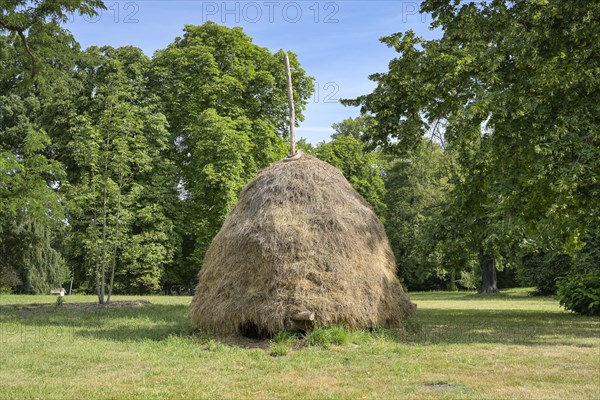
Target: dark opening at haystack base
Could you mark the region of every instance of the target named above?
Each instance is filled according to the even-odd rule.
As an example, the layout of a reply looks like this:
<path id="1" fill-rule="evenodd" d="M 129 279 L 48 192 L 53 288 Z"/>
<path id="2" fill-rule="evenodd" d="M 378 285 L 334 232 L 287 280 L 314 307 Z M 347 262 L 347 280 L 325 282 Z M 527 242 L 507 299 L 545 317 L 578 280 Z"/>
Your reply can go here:
<path id="1" fill-rule="evenodd" d="M 243 335 L 256 338 L 267 338 L 282 330 L 305 330 L 315 326 L 340 325 L 351 329 L 399 326 L 403 319 L 414 314 L 416 306 L 410 302 L 397 279 L 395 260 L 382 224 L 366 202 L 351 186 L 336 168 L 311 156 L 303 155 L 298 160 L 281 161 L 265 169 L 241 191 L 238 202 L 213 240 L 206 254 L 190 309 L 190 316 L 193 327 L 218 335 Z"/>

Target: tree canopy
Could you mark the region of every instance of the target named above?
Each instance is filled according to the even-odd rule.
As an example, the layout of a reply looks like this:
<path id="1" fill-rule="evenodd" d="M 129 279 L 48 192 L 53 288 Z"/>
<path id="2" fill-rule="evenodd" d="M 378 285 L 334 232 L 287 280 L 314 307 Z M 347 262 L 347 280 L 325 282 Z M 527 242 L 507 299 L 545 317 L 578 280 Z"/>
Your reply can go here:
<path id="1" fill-rule="evenodd" d="M 373 92 L 353 100 L 346 100 L 346 104 L 360 105 L 363 113 L 372 115 L 376 122 L 368 137 L 374 144 L 408 155 L 419 146 L 424 135 L 442 143 L 449 152 L 456 154 L 457 167 L 453 176 L 452 209 L 456 226 L 451 229 L 465 238 L 464 247 L 479 252 L 482 266 L 512 252 L 518 247 L 523 253 L 545 250 L 573 253 L 583 248 L 589 228 L 598 224 L 599 212 L 600 141 L 598 113 L 600 57 L 598 38 L 600 5 L 593 2 L 530 1 L 470 3 L 431 0 L 422 2 L 421 11 L 433 15 L 432 27 L 442 29 L 441 39 L 425 40 L 408 31 L 384 37 L 381 41 L 398 51 L 398 57 L 389 62 L 389 72 L 371 75 L 377 86 Z"/>

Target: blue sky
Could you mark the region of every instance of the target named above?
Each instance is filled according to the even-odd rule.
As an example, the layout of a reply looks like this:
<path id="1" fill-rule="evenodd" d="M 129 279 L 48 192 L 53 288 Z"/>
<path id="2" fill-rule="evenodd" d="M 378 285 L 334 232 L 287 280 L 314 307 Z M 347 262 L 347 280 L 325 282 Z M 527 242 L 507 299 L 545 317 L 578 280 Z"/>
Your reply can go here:
<path id="1" fill-rule="evenodd" d="M 316 91 L 305 112 L 305 118 L 296 134 L 313 143 L 328 139 L 332 132 L 331 125 L 346 118 L 358 116 L 358 108 L 345 107 L 338 103 L 338 98 L 350 98 L 369 93 L 375 86 L 367 77 L 373 73 L 386 71 L 388 63 L 397 54 L 379 41 L 379 37 L 412 29 L 419 35 L 429 38 L 437 37 L 438 33 L 429 29 L 430 16 L 418 14 L 419 1 L 244 1 L 233 2 L 188 0 L 184 1 L 153 0 L 117 1 L 104 0 L 108 9 L 94 19 L 75 16 L 66 26 L 84 48 L 93 45 L 133 45 L 139 47 L 150 57 L 155 50 L 165 47 L 181 34 L 184 24 L 198 25 L 210 20 L 229 27 L 241 26 L 256 44 L 274 51 L 284 49 L 297 53 L 304 70 L 316 79 Z"/>

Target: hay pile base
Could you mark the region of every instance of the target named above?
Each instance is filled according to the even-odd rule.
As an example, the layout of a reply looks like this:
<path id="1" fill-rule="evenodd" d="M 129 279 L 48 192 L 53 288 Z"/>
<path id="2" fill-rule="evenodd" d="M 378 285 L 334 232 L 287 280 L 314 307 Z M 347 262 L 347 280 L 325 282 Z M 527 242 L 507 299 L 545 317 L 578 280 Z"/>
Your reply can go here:
<path id="1" fill-rule="evenodd" d="M 395 260 L 382 224 L 366 202 L 351 186 L 336 168 L 311 156 L 303 155 L 300 159 L 290 162 L 279 162 L 264 170 L 241 191 L 237 204 L 212 242 L 206 254 L 190 309 L 190 317 L 194 327 L 218 335 L 242 334 L 265 338 L 283 329 L 306 329 L 314 325 L 340 325 L 351 328 L 397 327 L 403 318 L 414 314 L 415 307 L 404 292 L 396 276 Z"/>

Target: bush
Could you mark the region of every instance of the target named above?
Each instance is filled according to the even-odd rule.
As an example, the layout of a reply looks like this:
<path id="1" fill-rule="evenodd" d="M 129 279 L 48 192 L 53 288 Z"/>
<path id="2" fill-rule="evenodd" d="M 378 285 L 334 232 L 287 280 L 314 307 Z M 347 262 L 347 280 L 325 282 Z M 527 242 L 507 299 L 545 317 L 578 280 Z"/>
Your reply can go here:
<path id="1" fill-rule="evenodd" d="M 529 254 L 523 257 L 520 264 L 517 268 L 517 280 L 520 285 L 525 286 L 536 286 L 536 291 L 532 294 L 539 295 L 548 295 L 556 293 L 557 287 L 557 281 L 568 273 L 571 268 L 572 260 L 568 255 L 562 254 L 538 253 L 536 254 Z"/>
<path id="2" fill-rule="evenodd" d="M 2 267 L 0 264 L 0 294 L 9 294 L 13 293 L 13 289 L 18 286 L 22 284 L 22 283 L 15 270 L 9 267 Z"/>
<path id="3" fill-rule="evenodd" d="M 456 280 L 457 285 L 468 290 L 476 290 L 480 283 L 481 277 L 473 271 L 460 271 L 460 278 Z"/>
<path id="4" fill-rule="evenodd" d="M 561 305 L 566 309 L 585 315 L 589 315 L 600 316 L 600 274 L 591 273 L 586 275 L 570 275 L 564 278 L 559 281 L 557 294 Z"/>
<path id="5" fill-rule="evenodd" d="M 6 295 L 11 294 L 13 293 L 13 289 L 10 287 L 6 286 L 0 286 L 0 295 Z"/>

